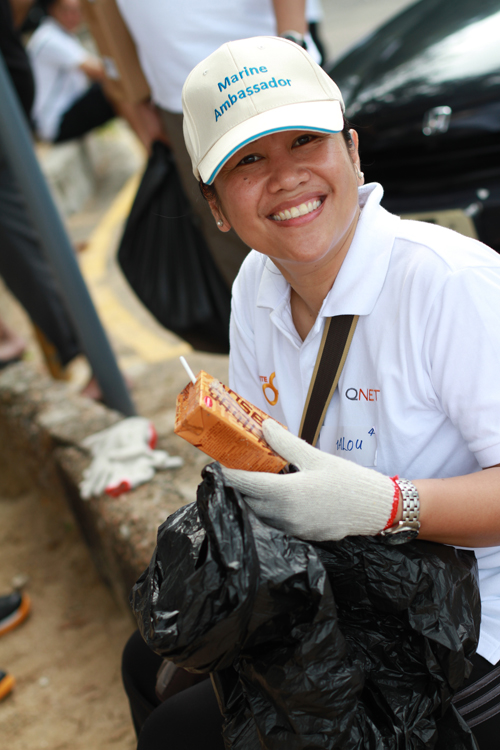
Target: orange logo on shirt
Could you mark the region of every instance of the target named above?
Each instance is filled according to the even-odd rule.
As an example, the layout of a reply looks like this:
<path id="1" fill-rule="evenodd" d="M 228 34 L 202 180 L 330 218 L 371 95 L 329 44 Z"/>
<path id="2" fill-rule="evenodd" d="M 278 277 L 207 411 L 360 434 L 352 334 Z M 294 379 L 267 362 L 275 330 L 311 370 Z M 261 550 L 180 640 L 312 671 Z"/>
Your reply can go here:
<path id="1" fill-rule="evenodd" d="M 279 393 L 273 383 L 276 374 L 273 372 L 269 378 L 269 382 L 267 376 L 259 376 L 262 383 L 262 388 L 264 396 L 267 402 L 272 406 L 276 405 L 279 397 Z M 272 401 L 266 392 L 266 391 L 270 391 L 274 397 Z"/>

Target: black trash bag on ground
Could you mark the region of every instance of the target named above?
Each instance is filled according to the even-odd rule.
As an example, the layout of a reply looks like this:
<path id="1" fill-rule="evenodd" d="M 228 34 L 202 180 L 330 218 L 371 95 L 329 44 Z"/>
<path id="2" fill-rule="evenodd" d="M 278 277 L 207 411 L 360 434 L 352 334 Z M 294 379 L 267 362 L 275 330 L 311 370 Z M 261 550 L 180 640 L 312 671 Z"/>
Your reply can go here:
<path id="1" fill-rule="evenodd" d="M 197 224 L 183 190 L 172 153 L 164 143 L 158 141 L 153 144 L 153 152 L 149 160 L 125 227 L 118 251 L 118 262 L 129 284 L 144 305 L 164 327 L 188 341 L 195 349 L 226 354 L 229 350 L 230 291 L 215 264 Z"/>
<path id="2" fill-rule="evenodd" d="M 477 750 L 476 740 L 450 701 L 469 673 L 479 633 L 480 605 L 474 554 L 442 545 L 419 541 L 393 547 L 376 538 L 352 537 L 339 542 L 314 545 L 289 536 L 261 522 L 232 488 L 225 487 L 218 463 L 205 468 L 196 503 L 180 508 L 159 529 L 157 546 L 149 567 L 134 586 L 130 599 L 144 639 L 154 651 L 193 672 L 211 672 L 225 722 L 224 735 L 226 747 L 235 750 L 411 750 L 435 748 L 441 750 Z"/>

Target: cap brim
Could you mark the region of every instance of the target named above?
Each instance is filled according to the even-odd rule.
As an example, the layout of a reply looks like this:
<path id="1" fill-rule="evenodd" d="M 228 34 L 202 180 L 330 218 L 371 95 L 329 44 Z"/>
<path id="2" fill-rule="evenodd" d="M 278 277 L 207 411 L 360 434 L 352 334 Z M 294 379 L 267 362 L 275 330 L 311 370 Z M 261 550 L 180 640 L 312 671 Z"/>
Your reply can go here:
<path id="1" fill-rule="evenodd" d="M 211 185 L 218 173 L 227 161 L 240 149 L 248 143 L 270 134 L 281 131 L 301 130 L 331 133 L 340 132 L 344 126 L 343 114 L 340 101 L 322 101 L 304 102 L 282 106 L 264 112 L 247 119 L 233 128 L 218 140 L 199 163 L 198 168 L 199 174 L 204 183 Z"/>

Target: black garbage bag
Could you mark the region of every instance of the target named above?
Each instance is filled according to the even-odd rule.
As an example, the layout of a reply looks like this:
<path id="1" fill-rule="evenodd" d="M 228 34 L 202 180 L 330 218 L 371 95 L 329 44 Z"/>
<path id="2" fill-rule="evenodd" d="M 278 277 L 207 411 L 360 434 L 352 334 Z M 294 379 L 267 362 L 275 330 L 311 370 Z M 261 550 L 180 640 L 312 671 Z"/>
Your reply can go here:
<path id="1" fill-rule="evenodd" d="M 377 538 L 351 537 L 340 542 L 314 545 L 285 534 L 261 522 L 232 488 L 225 487 L 218 463 L 205 468 L 196 503 L 180 508 L 159 529 L 157 546 L 149 567 L 134 586 L 130 599 L 143 637 L 150 647 L 179 666 L 195 672 L 211 672 L 224 719 L 225 746 L 234 750 L 404 750 L 431 748 L 442 750 L 478 750 L 474 737 L 450 701 L 469 673 L 479 633 L 480 605 L 474 554 L 451 547 L 420 541 L 392 547 Z"/>
<path id="2" fill-rule="evenodd" d="M 230 290 L 215 264 L 184 193 L 172 153 L 164 143 L 158 141 L 153 144 L 153 149 L 127 221 L 118 251 L 118 262 L 129 284 L 144 305 L 164 327 L 177 334 L 199 350 L 222 353 L 229 352 Z"/>

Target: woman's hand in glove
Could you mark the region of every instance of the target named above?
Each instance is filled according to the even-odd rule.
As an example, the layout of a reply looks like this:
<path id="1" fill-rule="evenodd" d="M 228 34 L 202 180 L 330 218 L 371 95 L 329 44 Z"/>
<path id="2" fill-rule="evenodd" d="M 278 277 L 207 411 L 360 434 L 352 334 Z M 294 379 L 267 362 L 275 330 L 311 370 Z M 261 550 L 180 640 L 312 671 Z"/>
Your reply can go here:
<path id="1" fill-rule="evenodd" d="M 243 494 L 247 503 L 259 517 L 271 525 L 300 538 L 313 541 L 338 540 L 350 535 L 375 535 L 394 522 L 399 500 L 399 489 L 392 479 L 371 469 L 365 468 L 345 459 L 322 452 L 293 435 L 271 418 L 263 423 L 264 437 L 270 446 L 282 457 L 298 468 L 299 472 L 284 475 L 236 470 L 222 467 L 227 482 Z"/>

